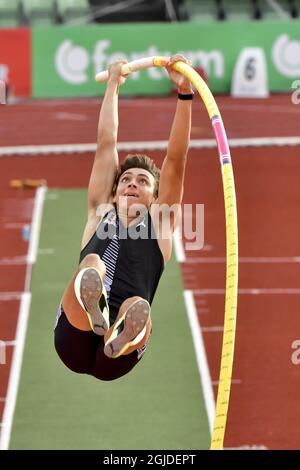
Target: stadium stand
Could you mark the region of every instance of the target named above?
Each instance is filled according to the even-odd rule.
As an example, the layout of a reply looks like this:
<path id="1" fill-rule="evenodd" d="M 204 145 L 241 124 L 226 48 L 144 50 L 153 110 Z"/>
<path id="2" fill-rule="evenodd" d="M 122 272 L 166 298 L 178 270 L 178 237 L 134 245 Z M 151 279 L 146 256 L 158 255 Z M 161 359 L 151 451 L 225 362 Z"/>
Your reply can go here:
<path id="1" fill-rule="evenodd" d="M 102 1 L 98 0 L 89 0 L 94 18 L 94 21 L 99 22 L 124 22 L 124 20 L 129 22 L 162 21 L 176 21 L 187 20 L 188 16 L 185 3 L 185 0 L 132 0 L 120 2 L 120 0 L 106 0 Z"/>
<path id="2" fill-rule="evenodd" d="M 19 0 L 0 0 L 0 27 L 18 27 L 23 23 L 22 4 Z"/>
<path id="3" fill-rule="evenodd" d="M 67 23 L 76 20 L 82 19 L 86 22 L 88 22 L 91 15 L 90 6 L 88 0 L 56 0 L 57 6 L 58 23 Z"/>
<path id="4" fill-rule="evenodd" d="M 90 22 L 104 23 L 129 22 L 180 21 L 225 21 L 298 19 L 300 14 L 300 0 L 0 0 L 0 27 L 9 27 L 64 24 L 82 24 Z"/>
<path id="5" fill-rule="evenodd" d="M 27 25 L 31 26 L 42 25 L 51 25 L 57 23 L 56 10 L 56 3 L 52 0 L 22 0 L 23 9 L 24 15 L 24 21 Z"/>

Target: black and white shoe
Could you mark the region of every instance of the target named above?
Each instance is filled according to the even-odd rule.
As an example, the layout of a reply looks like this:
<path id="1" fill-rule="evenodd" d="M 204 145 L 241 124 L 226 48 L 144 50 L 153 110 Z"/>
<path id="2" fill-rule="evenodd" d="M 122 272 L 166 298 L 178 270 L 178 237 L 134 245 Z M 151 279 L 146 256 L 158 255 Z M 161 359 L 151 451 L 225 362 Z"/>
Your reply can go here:
<path id="1" fill-rule="evenodd" d="M 150 316 L 150 311 L 151 311 L 149 303 L 144 299 L 140 299 L 133 302 L 128 308 L 123 315 L 116 319 L 109 338 L 105 338 L 105 343 L 104 352 L 107 357 L 116 358 L 120 356 L 124 353 L 131 347 L 137 345 L 145 335 L 147 322 Z"/>
<path id="2" fill-rule="evenodd" d="M 83 268 L 77 275 L 74 284 L 75 295 L 79 303 L 85 311 L 92 329 L 98 336 L 103 336 L 109 327 L 109 308 L 108 306 L 106 290 L 103 284 L 99 271 L 95 268 Z"/>

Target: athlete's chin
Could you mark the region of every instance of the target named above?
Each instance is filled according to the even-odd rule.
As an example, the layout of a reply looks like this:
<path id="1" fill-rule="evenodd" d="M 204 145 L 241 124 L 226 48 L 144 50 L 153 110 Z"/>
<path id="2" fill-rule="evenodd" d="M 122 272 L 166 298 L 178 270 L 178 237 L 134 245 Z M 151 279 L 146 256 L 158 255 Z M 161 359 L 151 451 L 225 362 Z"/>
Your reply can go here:
<path id="1" fill-rule="evenodd" d="M 136 205 L 137 206 L 146 206 L 146 205 L 145 201 L 141 198 L 137 197 L 132 197 L 128 196 L 130 197 L 126 197 L 126 203 L 127 207 L 132 207 Z"/>

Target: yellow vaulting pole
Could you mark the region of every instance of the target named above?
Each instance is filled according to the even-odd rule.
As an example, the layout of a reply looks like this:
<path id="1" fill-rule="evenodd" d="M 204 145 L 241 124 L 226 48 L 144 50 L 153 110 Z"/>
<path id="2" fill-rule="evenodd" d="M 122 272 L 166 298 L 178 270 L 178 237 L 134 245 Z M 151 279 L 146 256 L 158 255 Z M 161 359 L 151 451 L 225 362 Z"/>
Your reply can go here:
<path id="1" fill-rule="evenodd" d="M 196 71 L 190 66 L 183 62 L 178 62 L 174 64 L 174 69 L 185 75 L 191 82 L 200 95 L 204 103 L 212 123 L 218 145 L 222 174 L 223 187 L 225 207 L 226 231 L 226 284 L 224 328 L 219 383 L 216 407 L 216 412 L 211 443 L 211 450 L 219 450 L 223 449 L 224 437 L 225 433 L 229 402 L 234 354 L 234 349 L 236 329 L 237 305 L 238 283 L 238 237 L 237 216 L 236 199 L 233 170 L 231 161 L 230 152 L 225 131 L 219 110 L 212 94 L 204 81 Z"/>

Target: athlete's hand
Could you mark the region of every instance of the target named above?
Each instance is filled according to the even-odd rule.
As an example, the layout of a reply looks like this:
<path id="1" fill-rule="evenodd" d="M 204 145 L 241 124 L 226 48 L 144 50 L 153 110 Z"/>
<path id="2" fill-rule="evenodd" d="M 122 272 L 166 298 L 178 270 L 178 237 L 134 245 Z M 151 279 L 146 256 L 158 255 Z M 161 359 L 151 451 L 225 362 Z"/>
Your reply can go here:
<path id="1" fill-rule="evenodd" d="M 125 60 L 119 60 L 110 64 L 108 70 L 109 77 L 108 79 L 109 81 L 113 80 L 117 81 L 119 85 L 122 85 L 126 80 L 126 76 L 122 75 L 122 66 L 128 62 Z"/>
<path id="2" fill-rule="evenodd" d="M 173 84 L 177 87 L 177 91 L 180 93 L 185 94 L 193 93 L 193 91 L 191 83 L 183 74 L 172 69 L 172 64 L 173 64 L 178 61 L 181 61 L 186 63 L 191 66 L 191 62 L 182 55 L 180 54 L 176 54 L 172 56 L 171 56 L 169 61 L 167 65 L 166 64 L 166 69 Z"/>

